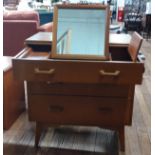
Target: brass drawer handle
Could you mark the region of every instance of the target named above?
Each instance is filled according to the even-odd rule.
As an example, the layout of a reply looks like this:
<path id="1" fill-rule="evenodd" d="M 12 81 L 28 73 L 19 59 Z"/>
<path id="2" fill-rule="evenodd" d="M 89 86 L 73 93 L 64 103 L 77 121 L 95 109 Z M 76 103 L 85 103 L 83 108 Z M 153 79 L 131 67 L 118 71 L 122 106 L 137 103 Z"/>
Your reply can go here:
<path id="1" fill-rule="evenodd" d="M 56 69 L 44 70 L 40 70 L 39 68 L 35 68 L 34 71 L 35 74 L 53 74 L 55 70 Z"/>
<path id="2" fill-rule="evenodd" d="M 105 72 L 104 70 L 100 70 L 100 75 L 105 76 L 117 76 L 121 73 L 119 72 L 121 71 L 117 70 L 114 72 Z"/>
<path id="3" fill-rule="evenodd" d="M 64 109 L 64 107 L 58 106 L 54 106 L 51 105 L 48 107 L 48 111 L 51 112 L 62 112 Z"/>

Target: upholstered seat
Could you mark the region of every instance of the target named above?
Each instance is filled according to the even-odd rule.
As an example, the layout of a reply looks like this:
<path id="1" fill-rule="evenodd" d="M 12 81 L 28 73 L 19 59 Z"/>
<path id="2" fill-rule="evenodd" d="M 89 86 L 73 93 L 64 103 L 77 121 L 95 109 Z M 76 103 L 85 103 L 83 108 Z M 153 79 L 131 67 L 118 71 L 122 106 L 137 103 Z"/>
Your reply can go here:
<path id="1" fill-rule="evenodd" d="M 24 47 L 24 43 L 25 39 L 38 32 L 39 31 L 52 32 L 52 22 L 45 24 L 40 26 L 40 21 L 38 12 L 34 11 L 8 11 L 10 12 L 5 12 L 3 15 L 3 55 L 6 56 L 13 56 L 20 52 Z"/>

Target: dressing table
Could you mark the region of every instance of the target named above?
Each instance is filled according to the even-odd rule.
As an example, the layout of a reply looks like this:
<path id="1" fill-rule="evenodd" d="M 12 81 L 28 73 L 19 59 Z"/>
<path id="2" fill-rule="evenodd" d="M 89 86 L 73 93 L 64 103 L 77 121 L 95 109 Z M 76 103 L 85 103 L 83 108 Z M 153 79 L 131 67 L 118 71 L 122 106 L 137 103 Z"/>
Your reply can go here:
<path id="1" fill-rule="evenodd" d="M 54 9 L 54 28 L 52 42 L 52 51 L 44 50 L 38 46 L 28 46 L 16 56 L 13 60 L 14 76 L 18 79 L 27 81 L 28 105 L 28 109 L 29 121 L 36 121 L 36 128 L 35 145 L 38 146 L 41 133 L 43 126 L 56 125 L 73 125 L 96 126 L 116 130 L 118 131 L 121 145 L 121 150 L 124 150 L 125 145 L 124 134 L 125 125 L 131 125 L 132 121 L 132 116 L 135 84 L 141 84 L 144 70 L 144 64 L 141 60 L 137 58 L 136 62 L 133 62 L 131 57 L 127 50 L 127 44 L 122 47 L 111 44 L 109 52 L 109 7 L 102 5 L 79 5 L 56 5 Z M 80 27 L 76 26 L 80 23 Z M 43 43 L 41 40 L 40 44 Z"/>

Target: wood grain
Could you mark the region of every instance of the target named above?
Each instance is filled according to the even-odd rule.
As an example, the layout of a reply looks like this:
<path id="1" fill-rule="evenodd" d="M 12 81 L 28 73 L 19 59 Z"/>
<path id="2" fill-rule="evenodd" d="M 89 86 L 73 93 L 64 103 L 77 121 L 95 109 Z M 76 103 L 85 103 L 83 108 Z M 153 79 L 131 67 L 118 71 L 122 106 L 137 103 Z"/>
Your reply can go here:
<path id="1" fill-rule="evenodd" d="M 4 137 L 3 141 L 4 145 L 4 155 L 14 155 L 21 154 L 28 155 L 26 154 L 33 155 L 39 154 L 46 155 L 57 155 L 55 154 L 64 155 L 100 155 L 104 153 L 100 151 L 102 151 L 103 147 L 103 143 L 97 143 L 100 145 L 93 145 L 91 144 L 96 143 L 96 137 L 94 142 L 94 135 L 100 137 L 102 141 L 103 130 L 95 127 L 93 129 L 87 126 L 88 133 L 92 133 L 90 135 L 85 133 L 87 132 L 77 132 L 80 130 L 84 130 L 77 126 L 70 126 L 70 130 L 66 126 L 66 131 L 63 135 L 59 130 L 64 130 L 62 126 L 56 128 L 52 127 L 44 131 L 43 138 L 41 141 L 41 147 L 36 151 L 34 147 L 34 138 L 35 124 L 28 121 L 27 117 L 27 113 L 23 113 L 19 118 L 13 125 L 10 130 L 4 132 Z M 125 146 L 126 148 L 125 153 L 120 152 L 120 155 L 151 155 L 151 141 L 150 136 L 151 138 L 150 130 L 151 126 L 150 122 L 151 100 L 150 101 L 151 95 L 151 80 L 150 76 L 151 70 L 150 71 L 151 61 L 151 56 L 150 41 L 144 41 L 141 48 L 141 52 L 145 55 L 146 59 L 145 64 L 145 71 L 143 79 L 142 85 L 136 86 L 135 90 L 134 105 L 133 113 L 132 126 L 125 127 L 125 137 L 126 141 Z M 53 138 L 57 132 L 58 138 L 63 142 L 58 147 L 57 138 Z M 80 141 L 83 141 L 83 137 L 87 137 L 87 134 L 89 140 L 84 143 Z M 94 152 L 90 151 L 83 151 L 82 146 L 91 150 L 95 150 Z M 24 134 L 27 138 L 25 140 L 21 140 Z M 73 150 L 74 144 L 77 146 L 77 150 Z M 80 135 L 81 139 L 77 140 Z M 92 136 L 92 141 L 90 140 Z M 89 147 L 90 144 L 92 147 Z M 66 136 L 67 134 L 68 138 Z M 79 145 L 76 144 L 79 143 Z"/>
<path id="2" fill-rule="evenodd" d="M 11 61 L 11 57 L 3 57 L 3 102 L 4 100 L 3 107 L 3 117 L 4 117 L 3 121 L 4 125 L 4 129 L 9 129 L 10 127 L 19 116 L 24 110 L 25 109 L 24 94 L 24 85 L 22 81 L 18 81 L 14 79 L 13 74 L 12 64 Z"/>
<path id="3" fill-rule="evenodd" d="M 128 48 L 128 51 L 131 57 L 132 61 L 136 62 L 139 51 L 140 48 L 142 43 L 143 39 L 137 32 L 134 32 L 132 35 Z"/>
<path id="4" fill-rule="evenodd" d="M 54 14 L 53 31 L 53 36 L 52 47 L 51 58 L 68 59 L 78 59 L 95 60 L 109 60 L 109 5 L 101 5 L 103 4 L 98 5 L 92 4 L 88 5 L 76 4 L 65 4 L 63 5 L 55 5 L 54 8 Z M 88 55 L 83 55 L 79 53 L 80 54 L 58 54 L 57 51 L 57 45 L 58 41 L 57 36 L 58 26 L 58 21 L 59 9 L 72 9 L 76 10 L 81 9 L 87 9 L 94 10 L 92 9 L 101 10 L 105 11 L 105 21 L 106 25 L 105 27 L 104 38 L 106 35 L 105 43 L 104 41 L 105 48 L 104 46 L 104 51 L 103 51 L 105 54 L 101 56 L 102 55 L 92 55 L 86 54 Z"/>
<path id="5" fill-rule="evenodd" d="M 138 63 L 132 63 L 134 62 L 123 60 L 125 61 L 103 61 L 93 61 L 71 60 L 59 60 L 55 59 L 53 62 L 53 59 L 42 60 L 38 59 L 25 59 L 25 61 L 21 61 L 21 59 L 14 59 L 13 63 L 14 67 L 14 74 L 16 78 L 17 79 L 31 81 L 50 81 L 54 83 L 99 83 L 104 83 L 125 84 L 141 84 L 142 80 L 142 75 L 144 71 L 144 64 L 140 62 Z M 37 67 L 39 70 L 48 71 L 52 69 L 56 70 L 55 71 L 54 74 L 49 75 L 45 74 L 36 75 L 34 71 Z M 109 73 L 113 73 L 118 70 L 120 73 L 119 75 L 114 77 L 115 76 L 101 75 L 100 72 L 101 70 L 105 70 L 104 71 Z"/>

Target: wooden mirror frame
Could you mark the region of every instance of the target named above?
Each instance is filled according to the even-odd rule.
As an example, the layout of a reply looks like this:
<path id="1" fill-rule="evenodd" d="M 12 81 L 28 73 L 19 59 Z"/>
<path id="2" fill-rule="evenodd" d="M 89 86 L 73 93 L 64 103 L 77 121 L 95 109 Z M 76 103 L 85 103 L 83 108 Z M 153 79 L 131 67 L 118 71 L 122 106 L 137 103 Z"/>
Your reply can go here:
<path id="1" fill-rule="evenodd" d="M 52 39 L 53 37 L 52 45 L 51 58 L 69 59 L 79 59 L 96 60 L 109 60 L 109 19 L 110 21 L 109 14 L 109 7 L 108 5 L 98 4 L 92 4 L 88 5 L 84 4 L 59 4 L 54 6 L 54 15 L 53 26 Z M 104 52 L 105 52 L 103 56 L 99 55 L 84 55 L 76 54 L 70 55 L 72 54 L 68 54 L 60 55 L 62 54 L 57 54 L 57 33 L 58 15 L 58 9 L 97 9 L 102 10 L 102 9 L 106 11 L 106 18 L 105 35 L 105 47 Z"/>

